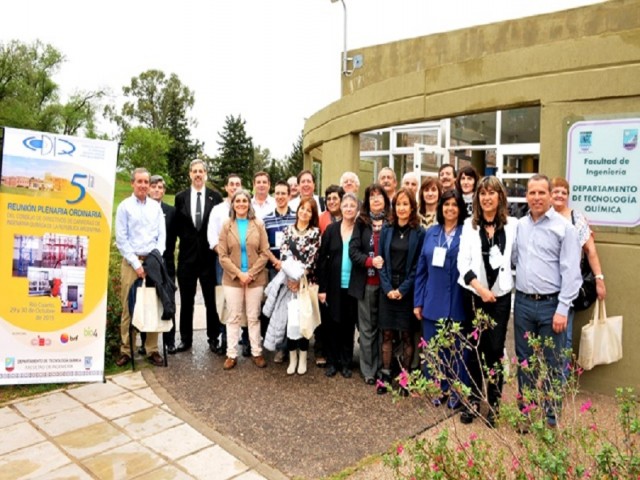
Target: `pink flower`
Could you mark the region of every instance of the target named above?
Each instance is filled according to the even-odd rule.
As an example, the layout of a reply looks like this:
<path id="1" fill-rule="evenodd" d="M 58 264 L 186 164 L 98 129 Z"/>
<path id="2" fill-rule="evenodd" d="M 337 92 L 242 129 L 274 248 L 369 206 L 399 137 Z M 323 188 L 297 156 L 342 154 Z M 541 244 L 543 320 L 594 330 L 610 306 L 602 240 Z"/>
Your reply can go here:
<path id="1" fill-rule="evenodd" d="M 396 451 L 398 455 L 401 455 L 403 453 L 404 449 L 404 447 L 400 444 L 399 446 L 398 444 Z"/>
<path id="2" fill-rule="evenodd" d="M 580 413 L 584 413 L 590 410 L 592 403 L 590 399 L 589 399 L 581 405 L 580 409 Z"/>
<path id="3" fill-rule="evenodd" d="M 513 358 L 512 356 L 511 363 L 515 365 L 516 364 L 518 363 L 517 357 L 514 356 Z"/>
<path id="4" fill-rule="evenodd" d="M 474 466 L 474 464 L 473 459 L 469 458 L 467 464 L 468 467 L 470 468 Z"/>
<path id="5" fill-rule="evenodd" d="M 376 383 L 376 387 L 379 388 L 386 388 L 386 384 L 382 381 L 379 379 L 377 379 Z"/>
<path id="6" fill-rule="evenodd" d="M 490 369 L 488 373 L 490 377 L 491 376 L 495 376 L 496 374 L 495 370 L 494 369 Z"/>
<path id="7" fill-rule="evenodd" d="M 399 385 L 403 388 L 407 388 L 409 377 L 407 372 L 404 368 L 402 370 L 398 377 Z"/>
<path id="8" fill-rule="evenodd" d="M 440 470 L 439 469 L 438 465 L 434 463 L 435 464 L 431 464 L 431 467 L 432 471 L 436 472 Z"/>
<path id="9" fill-rule="evenodd" d="M 584 372 L 583 368 L 579 367 L 578 367 L 576 371 L 578 376 L 582 375 L 583 371 Z"/>
<path id="10" fill-rule="evenodd" d="M 520 364 L 522 368 L 528 368 L 528 363 L 527 359 L 524 359 Z"/>
<path id="11" fill-rule="evenodd" d="M 529 333 L 530 332 L 526 331 L 523 336 L 525 340 L 526 339 L 529 339 Z"/>
<path id="12" fill-rule="evenodd" d="M 478 435 L 474 432 L 473 431 L 470 435 L 469 440 L 472 442 L 478 439 Z"/>
<path id="13" fill-rule="evenodd" d="M 477 327 L 470 335 L 475 341 L 477 341 L 479 337 L 479 331 Z"/>
<path id="14" fill-rule="evenodd" d="M 427 343 L 424 338 L 421 337 L 420 342 L 418 344 L 418 348 L 424 349 L 425 348 L 426 348 L 428 344 Z"/>
<path id="15" fill-rule="evenodd" d="M 518 459 L 514 457 L 512 459 L 512 470 L 516 470 L 519 469 L 520 465 Z"/>
<path id="16" fill-rule="evenodd" d="M 527 414 L 537 407 L 536 406 L 533 402 L 526 405 L 522 408 L 522 413 L 526 415 Z"/>
<path id="17" fill-rule="evenodd" d="M 589 428 L 590 430 L 594 431 L 594 432 L 598 430 L 597 425 L 594 423 L 589 426 Z"/>

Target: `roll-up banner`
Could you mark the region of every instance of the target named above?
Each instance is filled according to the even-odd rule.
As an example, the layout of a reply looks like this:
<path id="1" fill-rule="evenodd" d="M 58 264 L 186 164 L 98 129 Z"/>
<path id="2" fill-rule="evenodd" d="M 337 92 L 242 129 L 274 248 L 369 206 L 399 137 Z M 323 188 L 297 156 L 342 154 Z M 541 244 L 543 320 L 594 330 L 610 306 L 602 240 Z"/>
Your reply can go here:
<path id="1" fill-rule="evenodd" d="M 116 164 L 118 151 L 117 142 L 74 137 L 41 132 L 4 128 L 0 174 L 0 356 L 5 365 L 0 365 L 0 384 L 60 383 L 102 381 L 104 377 L 104 360 L 108 274 Z"/>

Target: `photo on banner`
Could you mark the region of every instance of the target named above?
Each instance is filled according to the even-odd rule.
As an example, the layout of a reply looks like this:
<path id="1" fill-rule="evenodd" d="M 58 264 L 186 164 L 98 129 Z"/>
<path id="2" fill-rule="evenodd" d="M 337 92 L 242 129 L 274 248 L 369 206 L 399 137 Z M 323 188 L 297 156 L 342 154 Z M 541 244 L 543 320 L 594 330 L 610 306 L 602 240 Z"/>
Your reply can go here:
<path id="1" fill-rule="evenodd" d="M 3 132 L 0 174 L 0 271 L 4 292 L 0 300 L 0 353 L 4 361 L 4 368 L 0 363 L 0 384 L 58 383 L 103 381 L 104 377 L 104 357 L 106 326 L 107 288 L 116 166 L 118 150 L 117 142 L 76 137 L 41 132 L 4 128 Z"/>

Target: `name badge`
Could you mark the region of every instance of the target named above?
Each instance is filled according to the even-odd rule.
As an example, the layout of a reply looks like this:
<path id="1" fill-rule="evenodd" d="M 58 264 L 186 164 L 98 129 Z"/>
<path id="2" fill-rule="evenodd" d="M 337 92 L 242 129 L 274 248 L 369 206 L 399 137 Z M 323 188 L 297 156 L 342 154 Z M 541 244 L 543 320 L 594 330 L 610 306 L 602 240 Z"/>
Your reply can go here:
<path id="1" fill-rule="evenodd" d="M 275 246 L 278 248 L 280 248 L 283 242 L 284 238 L 284 232 L 282 231 L 276 231 L 275 234 Z"/>
<path id="2" fill-rule="evenodd" d="M 443 247 L 435 247 L 434 250 L 433 254 L 432 265 L 436 267 L 443 267 L 445 263 L 447 249 Z"/>
<path id="3" fill-rule="evenodd" d="M 493 245 L 490 250 L 489 255 L 489 260 L 490 266 L 494 269 L 498 269 L 503 262 L 503 257 L 497 245 Z"/>

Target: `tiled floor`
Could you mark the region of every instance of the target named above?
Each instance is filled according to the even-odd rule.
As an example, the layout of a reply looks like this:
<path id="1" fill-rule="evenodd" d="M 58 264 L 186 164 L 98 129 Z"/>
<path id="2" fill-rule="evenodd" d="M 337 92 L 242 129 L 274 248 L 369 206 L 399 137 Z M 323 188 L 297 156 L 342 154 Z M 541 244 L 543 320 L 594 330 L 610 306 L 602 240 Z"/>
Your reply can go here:
<path id="1" fill-rule="evenodd" d="M 0 479 L 62 478 L 93 479 L 168 479 L 261 480 L 265 478 L 189 424 L 178 417 L 151 389 L 140 372 L 131 372 L 112 377 L 104 384 L 91 384 L 43 395 L 32 399 L 17 401 L 0 408 Z"/>

